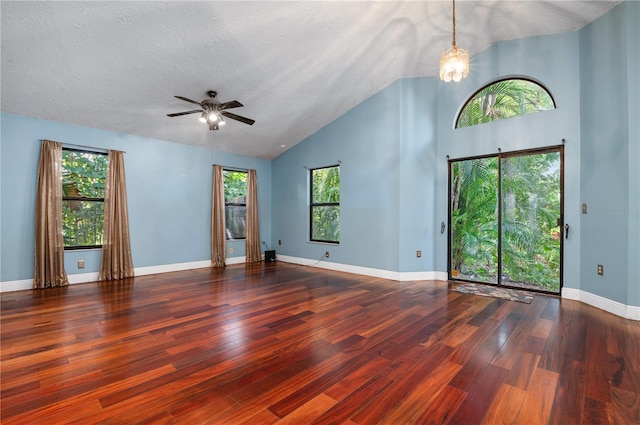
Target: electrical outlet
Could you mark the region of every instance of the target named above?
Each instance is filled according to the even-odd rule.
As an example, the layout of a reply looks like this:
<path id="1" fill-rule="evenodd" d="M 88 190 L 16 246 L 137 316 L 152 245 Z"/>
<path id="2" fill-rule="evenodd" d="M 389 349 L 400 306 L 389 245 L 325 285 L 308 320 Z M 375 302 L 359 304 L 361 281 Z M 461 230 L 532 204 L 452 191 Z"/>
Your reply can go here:
<path id="1" fill-rule="evenodd" d="M 80 269 L 84 269 L 85 265 L 85 260 L 82 259 L 77 261 L 77 268 Z"/>
<path id="2" fill-rule="evenodd" d="M 421 258 L 421 250 L 417 250 L 416 252 L 416 256 L 417 258 Z"/>
<path id="3" fill-rule="evenodd" d="M 330 256 L 330 255 L 329 251 L 326 251 L 324 256 L 326 257 L 324 258 L 329 258 Z"/>
<path id="4" fill-rule="evenodd" d="M 234 253 L 234 248 L 232 247 L 229 248 L 229 253 L 232 254 Z"/>
<path id="5" fill-rule="evenodd" d="M 282 245 L 282 242 L 279 238 L 278 243 L 278 245 Z"/>
<path id="6" fill-rule="evenodd" d="M 601 276 L 605 275 L 604 274 L 604 270 L 603 265 L 599 264 L 597 266 L 597 274 Z"/>

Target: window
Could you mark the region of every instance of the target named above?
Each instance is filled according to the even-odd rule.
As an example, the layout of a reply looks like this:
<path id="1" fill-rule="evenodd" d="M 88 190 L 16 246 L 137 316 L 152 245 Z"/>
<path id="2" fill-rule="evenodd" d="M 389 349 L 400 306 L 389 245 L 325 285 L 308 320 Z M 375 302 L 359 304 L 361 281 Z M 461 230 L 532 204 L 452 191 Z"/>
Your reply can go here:
<path id="1" fill-rule="evenodd" d="M 62 211 L 63 235 L 65 249 L 97 248 L 102 245 L 105 185 L 106 179 L 108 158 L 107 154 L 63 148 L 62 155 L 62 190 L 63 194 Z"/>
<path id="2" fill-rule="evenodd" d="M 555 101 L 549 92 L 540 84 L 531 80 L 520 78 L 512 78 L 494 82 L 482 88 L 472 95 L 463 107 L 456 121 L 456 128 L 471 126 L 529 114 L 556 108 Z"/>
<path id="3" fill-rule="evenodd" d="M 340 180 L 339 165 L 314 169 L 310 169 L 310 241 L 333 243 L 339 243 L 340 237 Z"/>
<path id="4" fill-rule="evenodd" d="M 246 235 L 246 203 L 247 181 L 247 172 L 231 170 L 223 170 L 224 182 L 225 208 L 225 217 L 227 240 L 241 239 L 245 239 Z"/>

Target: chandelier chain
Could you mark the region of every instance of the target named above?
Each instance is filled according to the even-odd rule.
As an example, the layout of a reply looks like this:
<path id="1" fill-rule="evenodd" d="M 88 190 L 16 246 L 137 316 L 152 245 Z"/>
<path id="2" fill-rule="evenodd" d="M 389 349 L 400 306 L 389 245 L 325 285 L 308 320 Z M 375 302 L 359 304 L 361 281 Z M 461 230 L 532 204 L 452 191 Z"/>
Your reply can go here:
<path id="1" fill-rule="evenodd" d="M 453 11 L 452 15 L 453 27 L 452 45 L 455 49 L 456 45 L 456 21 L 455 16 L 456 18 L 455 11 L 455 0 L 451 0 L 453 1 Z"/>

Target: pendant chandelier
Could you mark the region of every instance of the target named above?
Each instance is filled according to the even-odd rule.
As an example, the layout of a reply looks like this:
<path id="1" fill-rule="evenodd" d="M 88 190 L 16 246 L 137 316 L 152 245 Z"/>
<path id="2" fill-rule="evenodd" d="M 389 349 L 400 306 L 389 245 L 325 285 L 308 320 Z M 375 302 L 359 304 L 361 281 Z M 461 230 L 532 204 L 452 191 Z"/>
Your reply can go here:
<path id="1" fill-rule="evenodd" d="M 452 46 L 448 51 L 441 53 L 440 64 L 440 79 L 445 82 L 449 82 L 451 81 L 458 82 L 469 74 L 469 55 L 468 50 L 456 47 L 455 1 L 453 0 L 453 29 Z"/>

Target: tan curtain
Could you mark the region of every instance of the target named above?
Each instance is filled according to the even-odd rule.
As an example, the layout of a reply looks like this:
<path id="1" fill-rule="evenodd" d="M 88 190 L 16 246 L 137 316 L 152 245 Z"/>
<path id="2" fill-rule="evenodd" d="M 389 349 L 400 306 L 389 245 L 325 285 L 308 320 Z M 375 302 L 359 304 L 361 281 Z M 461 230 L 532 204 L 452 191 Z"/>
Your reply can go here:
<path id="1" fill-rule="evenodd" d="M 213 183 L 212 206 L 211 237 L 211 265 L 214 267 L 224 267 L 226 259 L 226 237 L 225 214 L 224 181 L 222 166 L 216 165 L 214 167 Z"/>
<path id="2" fill-rule="evenodd" d="M 104 216 L 102 254 L 99 275 L 99 280 L 112 280 L 123 279 L 134 275 L 134 271 L 131 253 L 130 243 L 124 158 L 123 152 L 119 151 L 109 150 L 108 161 L 107 179 L 105 189 Z"/>
<path id="3" fill-rule="evenodd" d="M 256 170 L 250 170 L 249 169 L 247 179 L 246 221 L 246 263 L 261 261 L 259 222 L 257 184 Z"/>
<path id="4" fill-rule="evenodd" d="M 68 278 L 64 268 L 64 243 L 62 229 L 62 147 L 61 143 L 44 140 L 42 142 L 38 170 L 38 175 L 36 193 L 34 271 L 33 289 L 68 285 Z"/>

